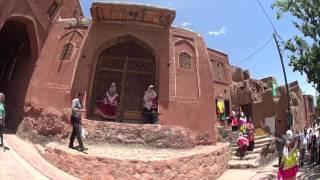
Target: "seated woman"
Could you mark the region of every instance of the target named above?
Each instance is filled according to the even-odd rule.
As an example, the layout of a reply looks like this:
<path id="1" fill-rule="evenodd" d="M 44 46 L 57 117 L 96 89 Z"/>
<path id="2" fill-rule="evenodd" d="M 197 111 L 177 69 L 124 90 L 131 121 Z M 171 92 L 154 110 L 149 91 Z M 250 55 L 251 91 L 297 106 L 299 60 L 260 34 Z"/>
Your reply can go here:
<path id="1" fill-rule="evenodd" d="M 154 89 L 154 86 L 152 85 L 151 84 L 146 92 L 145 91 L 144 98 L 144 105 L 143 114 L 146 118 L 147 123 L 156 124 L 158 123 L 157 112 L 157 94 Z"/>
<path id="2" fill-rule="evenodd" d="M 118 94 L 116 90 L 116 83 L 114 82 L 112 82 L 110 88 L 106 91 L 106 95 L 103 101 L 104 102 L 97 102 L 97 104 L 96 104 L 98 108 L 100 116 L 101 116 L 106 119 L 113 120 L 115 120 L 117 116 L 117 108 L 118 104 L 117 102 Z"/>

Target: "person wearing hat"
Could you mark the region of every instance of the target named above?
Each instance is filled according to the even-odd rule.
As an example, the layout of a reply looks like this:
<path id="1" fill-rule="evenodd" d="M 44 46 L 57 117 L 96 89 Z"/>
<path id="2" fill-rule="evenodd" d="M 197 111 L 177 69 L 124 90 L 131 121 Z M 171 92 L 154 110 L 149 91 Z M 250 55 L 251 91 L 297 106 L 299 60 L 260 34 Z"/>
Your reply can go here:
<path id="1" fill-rule="evenodd" d="M 144 97 L 144 108 L 143 113 L 146 118 L 147 122 L 147 123 L 156 124 L 158 123 L 157 112 L 157 94 L 155 90 L 153 85 L 150 85 L 147 91 L 145 92 Z"/>

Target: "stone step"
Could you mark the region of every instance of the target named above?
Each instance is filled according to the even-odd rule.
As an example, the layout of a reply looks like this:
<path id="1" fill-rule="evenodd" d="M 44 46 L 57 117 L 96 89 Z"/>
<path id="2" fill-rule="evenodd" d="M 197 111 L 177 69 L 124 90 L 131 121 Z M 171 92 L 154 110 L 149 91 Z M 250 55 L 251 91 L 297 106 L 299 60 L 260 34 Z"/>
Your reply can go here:
<path id="1" fill-rule="evenodd" d="M 265 143 L 266 142 L 270 142 L 270 141 L 275 139 L 272 137 L 268 137 L 266 138 L 255 140 L 255 144 Z"/>
<path id="2" fill-rule="evenodd" d="M 257 136 L 255 136 L 255 140 L 257 140 L 269 137 L 269 134 L 265 134 L 267 135 Z"/>
<path id="3" fill-rule="evenodd" d="M 260 155 L 258 154 L 251 154 L 244 156 L 242 159 L 242 160 L 247 160 L 256 159 L 260 158 Z M 241 158 L 237 156 L 233 156 L 229 159 L 232 160 L 241 160 L 241 159 Z"/>
<path id="4" fill-rule="evenodd" d="M 259 164 L 258 164 L 256 160 L 232 160 L 228 162 L 229 169 L 244 169 L 253 168 L 257 168 Z"/>
<path id="5" fill-rule="evenodd" d="M 262 148 L 256 148 L 252 151 L 247 151 L 247 153 L 248 155 L 253 154 L 260 154 L 262 150 Z M 235 155 L 236 151 L 232 151 L 232 153 L 230 154 Z"/>
<path id="6" fill-rule="evenodd" d="M 267 146 L 267 145 L 271 143 L 269 142 L 265 142 L 263 143 L 259 143 L 254 145 L 255 148 L 258 148 Z M 232 150 L 238 148 L 238 145 L 236 144 L 231 144 L 231 148 Z"/>
<path id="7" fill-rule="evenodd" d="M 269 137 L 266 138 L 255 140 L 255 145 L 263 144 L 270 143 L 270 141 L 274 139 L 275 138 Z M 236 141 L 232 142 L 231 143 L 231 147 L 233 147 L 237 146 L 237 145 Z"/>

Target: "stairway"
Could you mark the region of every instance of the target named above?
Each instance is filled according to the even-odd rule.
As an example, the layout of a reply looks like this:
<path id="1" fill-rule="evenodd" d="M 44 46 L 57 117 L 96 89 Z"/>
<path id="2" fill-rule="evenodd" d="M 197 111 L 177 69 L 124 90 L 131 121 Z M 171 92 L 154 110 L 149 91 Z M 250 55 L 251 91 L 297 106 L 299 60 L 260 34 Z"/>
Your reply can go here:
<path id="1" fill-rule="evenodd" d="M 241 159 L 240 157 L 236 156 L 236 152 L 238 147 L 236 143 L 236 141 L 238 137 L 238 132 L 232 132 L 232 141 L 230 145 L 231 158 L 228 164 L 229 165 L 229 169 L 239 169 L 256 168 L 266 163 L 276 156 L 276 154 L 275 141 L 273 137 L 268 135 L 258 136 L 255 137 L 255 146 L 253 151 L 248 151 L 246 156 Z"/>

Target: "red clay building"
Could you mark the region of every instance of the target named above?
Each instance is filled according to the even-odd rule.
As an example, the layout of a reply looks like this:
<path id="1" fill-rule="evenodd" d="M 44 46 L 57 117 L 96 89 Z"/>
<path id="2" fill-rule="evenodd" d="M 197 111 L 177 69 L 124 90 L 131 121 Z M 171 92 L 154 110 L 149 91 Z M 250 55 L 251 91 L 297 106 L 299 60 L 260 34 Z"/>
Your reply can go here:
<path id="1" fill-rule="evenodd" d="M 208 133 L 211 142 L 216 142 L 215 125 L 216 121 L 214 100 L 217 95 L 223 94 L 229 110 L 231 102 L 229 86 L 231 82 L 228 65 L 228 59 L 226 54 L 207 48 L 203 38 L 194 32 L 170 26 L 175 18 L 175 11 L 170 9 L 143 5 L 115 3 L 93 3 L 91 10 L 92 19 L 83 18 L 83 14 L 78 0 L 49 0 L 45 1 L 29 0 L 0 1 L 0 43 L 1 89 L 6 95 L 6 101 L 8 112 L 7 124 L 12 130 L 25 129 L 44 135 L 61 134 L 65 128 L 64 121 L 68 121 L 68 112 L 71 100 L 77 92 L 85 92 L 84 106 L 87 110 L 86 118 L 95 120 L 95 103 L 101 100 L 103 94 L 111 82 L 117 82 L 120 95 L 120 106 L 118 116 L 118 121 L 134 123 L 141 123 L 142 99 L 144 92 L 150 84 L 154 84 L 159 95 L 158 103 L 160 124 L 179 126 L 189 129 L 196 133 L 204 132 Z"/>
<path id="2" fill-rule="evenodd" d="M 281 86 L 277 88 L 277 92 L 274 97 L 272 93 L 272 83 L 276 83 L 275 77 L 267 77 L 259 80 L 251 79 L 248 71 L 245 71 L 240 68 L 232 67 L 233 77 L 233 82 L 231 88 L 233 107 L 240 106 L 247 116 L 253 119 L 255 126 L 266 129 L 273 134 L 277 133 L 284 134 L 290 127 L 288 122 L 287 103 L 287 99 L 285 87 Z M 293 118 L 293 130 L 303 130 L 304 127 L 309 127 L 314 117 L 314 104 L 312 96 L 304 96 L 297 81 L 296 81 L 289 84 L 291 99 L 291 111 Z"/>

